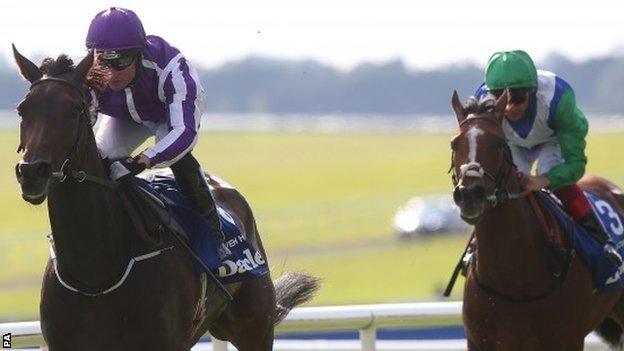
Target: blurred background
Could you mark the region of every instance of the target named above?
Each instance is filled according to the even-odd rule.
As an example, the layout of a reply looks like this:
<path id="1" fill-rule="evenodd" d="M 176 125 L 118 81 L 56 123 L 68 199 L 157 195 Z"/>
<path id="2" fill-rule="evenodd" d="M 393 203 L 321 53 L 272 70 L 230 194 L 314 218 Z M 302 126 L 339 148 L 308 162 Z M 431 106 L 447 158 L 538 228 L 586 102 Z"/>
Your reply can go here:
<path id="1" fill-rule="evenodd" d="M 552 3 L 537 0 L 510 3 L 439 0 L 434 2 L 398 1 L 294 1 L 290 0 L 200 2 L 95 1 L 3 2 L 0 6 L 0 268 L 0 321 L 37 320 L 41 275 L 49 253 L 45 236 L 49 233 L 46 205 L 35 207 L 24 203 L 12 170 L 19 157 L 17 153 L 19 121 L 13 109 L 29 87 L 19 76 L 11 59 L 10 44 L 35 61 L 64 52 L 78 60 L 85 55 L 84 38 L 92 16 L 111 5 L 133 9 L 142 19 L 147 33 L 161 36 L 178 48 L 196 66 L 206 92 L 208 113 L 203 117 L 202 134 L 194 153 L 206 169 L 230 181 L 246 196 L 253 207 L 275 277 L 288 270 L 304 270 L 323 278 L 323 288 L 311 304 L 318 305 L 438 300 L 467 239 L 468 228 L 460 222 L 449 199 L 452 184 L 447 172 L 450 160 L 449 141 L 456 126 L 448 104 L 454 88 L 466 99 L 483 80 L 483 66 L 494 51 L 523 48 L 533 56 L 539 68 L 552 70 L 570 82 L 576 92 L 578 104 L 590 120 L 588 169 L 624 186 L 624 168 L 619 151 L 624 148 L 624 102 L 621 91 L 624 81 L 624 26 L 619 5 L 607 1 Z M 451 298 L 461 299 L 461 280 Z"/>

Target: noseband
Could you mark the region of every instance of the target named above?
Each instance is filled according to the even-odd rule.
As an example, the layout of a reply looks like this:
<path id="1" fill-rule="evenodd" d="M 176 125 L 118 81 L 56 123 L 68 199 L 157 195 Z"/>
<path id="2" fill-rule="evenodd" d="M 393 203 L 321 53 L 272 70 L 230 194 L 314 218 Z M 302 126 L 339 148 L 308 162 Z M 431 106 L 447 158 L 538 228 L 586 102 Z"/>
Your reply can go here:
<path id="1" fill-rule="evenodd" d="M 486 200 L 494 207 L 499 203 L 503 203 L 509 200 L 517 199 L 521 197 L 521 193 L 511 193 L 507 190 L 506 186 L 510 173 L 515 168 L 510 149 L 505 140 L 502 139 L 500 145 L 503 149 L 503 161 L 498 171 L 495 175 L 487 171 L 477 162 L 471 162 L 460 166 L 459 175 L 455 170 L 454 158 L 456 149 L 452 143 L 452 152 L 451 165 L 449 171 L 452 176 L 452 181 L 455 188 L 459 184 L 464 177 L 468 177 L 485 178 L 493 182 L 495 186 L 493 193 L 486 196 Z M 472 117 L 464 119 L 459 125 L 460 129 L 465 124 L 473 121 L 480 120 L 495 124 L 498 128 L 502 128 L 499 121 L 488 117 L 480 116 L 482 117 Z"/>
<path id="2" fill-rule="evenodd" d="M 84 133 L 83 126 L 87 122 L 86 112 L 86 108 L 83 95 L 84 93 L 80 87 L 71 81 L 56 77 L 45 77 L 37 80 L 32 83 L 29 89 L 31 91 L 35 86 L 47 83 L 60 83 L 70 87 L 75 92 L 79 95 L 81 103 L 80 109 L 78 113 L 78 127 L 77 136 L 72 148 L 58 171 L 52 172 L 51 178 L 56 180 L 61 183 L 65 182 L 68 177 L 74 179 L 80 183 L 87 181 L 111 188 L 115 188 L 119 186 L 119 182 L 91 175 L 82 170 L 76 170 L 71 168 L 70 164 L 77 151 L 80 141 Z M 21 144 L 19 149 L 22 149 Z"/>
<path id="3" fill-rule="evenodd" d="M 522 198 L 521 193 L 511 193 L 507 190 L 506 186 L 508 178 L 516 168 L 512 158 L 511 151 L 504 138 L 500 146 L 503 147 L 503 161 L 496 176 L 484 170 L 480 164 L 476 162 L 461 165 L 459 175 L 455 171 L 454 157 L 455 151 L 454 146 L 452 156 L 450 172 L 452 172 L 452 179 L 455 186 L 466 176 L 471 177 L 483 178 L 484 176 L 495 184 L 495 191 L 485 198 L 494 208 L 497 204 L 510 200 Z M 497 298 L 516 303 L 527 303 L 537 301 L 550 296 L 561 287 L 567 276 L 574 254 L 574 250 L 566 251 L 566 248 L 556 247 L 552 246 L 551 248 L 554 252 L 565 260 L 561 271 L 553 271 L 551 275 L 550 287 L 544 292 L 534 295 L 517 298 L 500 292 L 496 290 L 482 281 L 477 274 L 475 256 L 472 256 L 470 265 L 474 279 L 478 287 L 490 295 Z M 469 121 L 484 120 L 494 124 L 501 129 L 501 123 L 497 120 L 490 118 L 481 116 L 466 119 L 459 124 L 460 128 Z M 539 218 L 539 206 L 533 199 L 531 207 Z M 546 233 L 549 229 L 548 224 L 544 222 L 539 224 Z M 570 248 L 574 248 L 573 235 L 570 243 L 568 244 Z"/>

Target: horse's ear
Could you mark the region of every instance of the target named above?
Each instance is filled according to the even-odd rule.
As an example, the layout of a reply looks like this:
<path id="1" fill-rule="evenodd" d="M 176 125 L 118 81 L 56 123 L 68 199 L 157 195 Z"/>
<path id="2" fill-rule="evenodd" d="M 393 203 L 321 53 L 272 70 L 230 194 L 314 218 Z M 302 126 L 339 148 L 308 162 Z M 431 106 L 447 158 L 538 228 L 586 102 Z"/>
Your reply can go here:
<path id="1" fill-rule="evenodd" d="M 14 44 L 12 44 L 13 53 L 15 61 L 19 69 L 21 75 L 27 80 L 31 83 L 41 78 L 43 74 L 39 68 L 31 61 L 19 53 Z"/>
<path id="2" fill-rule="evenodd" d="M 454 90 L 452 97 L 451 104 L 458 122 L 459 123 L 466 119 L 466 112 L 459 98 L 458 94 L 456 90 Z"/>
<path id="3" fill-rule="evenodd" d="M 505 110 L 508 102 L 509 93 L 508 95 L 508 89 L 505 89 L 505 90 L 497 100 L 494 108 L 495 116 L 500 120 L 502 120 L 505 114 Z"/>
<path id="4" fill-rule="evenodd" d="M 73 77 L 75 82 L 79 87 L 83 84 L 86 76 L 88 72 L 91 68 L 93 63 L 94 57 L 93 50 L 89 50 L 89 52 L 87 56 L 81 60 L 74 71 L 74 75 Z"/>

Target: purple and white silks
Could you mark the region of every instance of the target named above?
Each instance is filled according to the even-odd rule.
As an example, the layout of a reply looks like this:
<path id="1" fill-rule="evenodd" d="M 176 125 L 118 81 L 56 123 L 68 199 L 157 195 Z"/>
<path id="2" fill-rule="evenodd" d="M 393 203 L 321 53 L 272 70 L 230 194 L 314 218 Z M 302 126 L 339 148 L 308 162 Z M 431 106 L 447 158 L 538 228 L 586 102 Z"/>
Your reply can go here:
<path id="1" fill-rule="evenodd" d="M 154 166 L 167 166 L 173 164 L 191 150 L 197 141 L 197 134 L 203 109 L 203 90 L 196 71 L 176 48 L 171 46 L 162 38 L 155 36 L 147 36 L 147 46 L 142 51 L 142 62 L 138 66 L 135 78 L 130 86 L 121 91 L 114 91 L 107 89 L 97 97 L 98 110 L 104 114 L 96 138 L 101 156 L 113 159 L 127 156 L 150 136 L 156 136 L 156 144 L 143 152 Z"/>

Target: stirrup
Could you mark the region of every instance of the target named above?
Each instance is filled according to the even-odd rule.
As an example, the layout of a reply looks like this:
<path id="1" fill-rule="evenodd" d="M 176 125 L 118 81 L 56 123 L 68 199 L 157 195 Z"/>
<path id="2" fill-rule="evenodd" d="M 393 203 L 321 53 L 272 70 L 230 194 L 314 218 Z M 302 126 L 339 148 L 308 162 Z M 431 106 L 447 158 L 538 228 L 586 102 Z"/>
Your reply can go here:
<path id="1" fill-rule="evenodd" d="M 472 250 L 468 250 L 464 256 L 461 261 L 461 270 L 460 272 L 462 276 L 466 277 L 467 275 L 469 266 L 473 257 L 474 253 Z"/>

